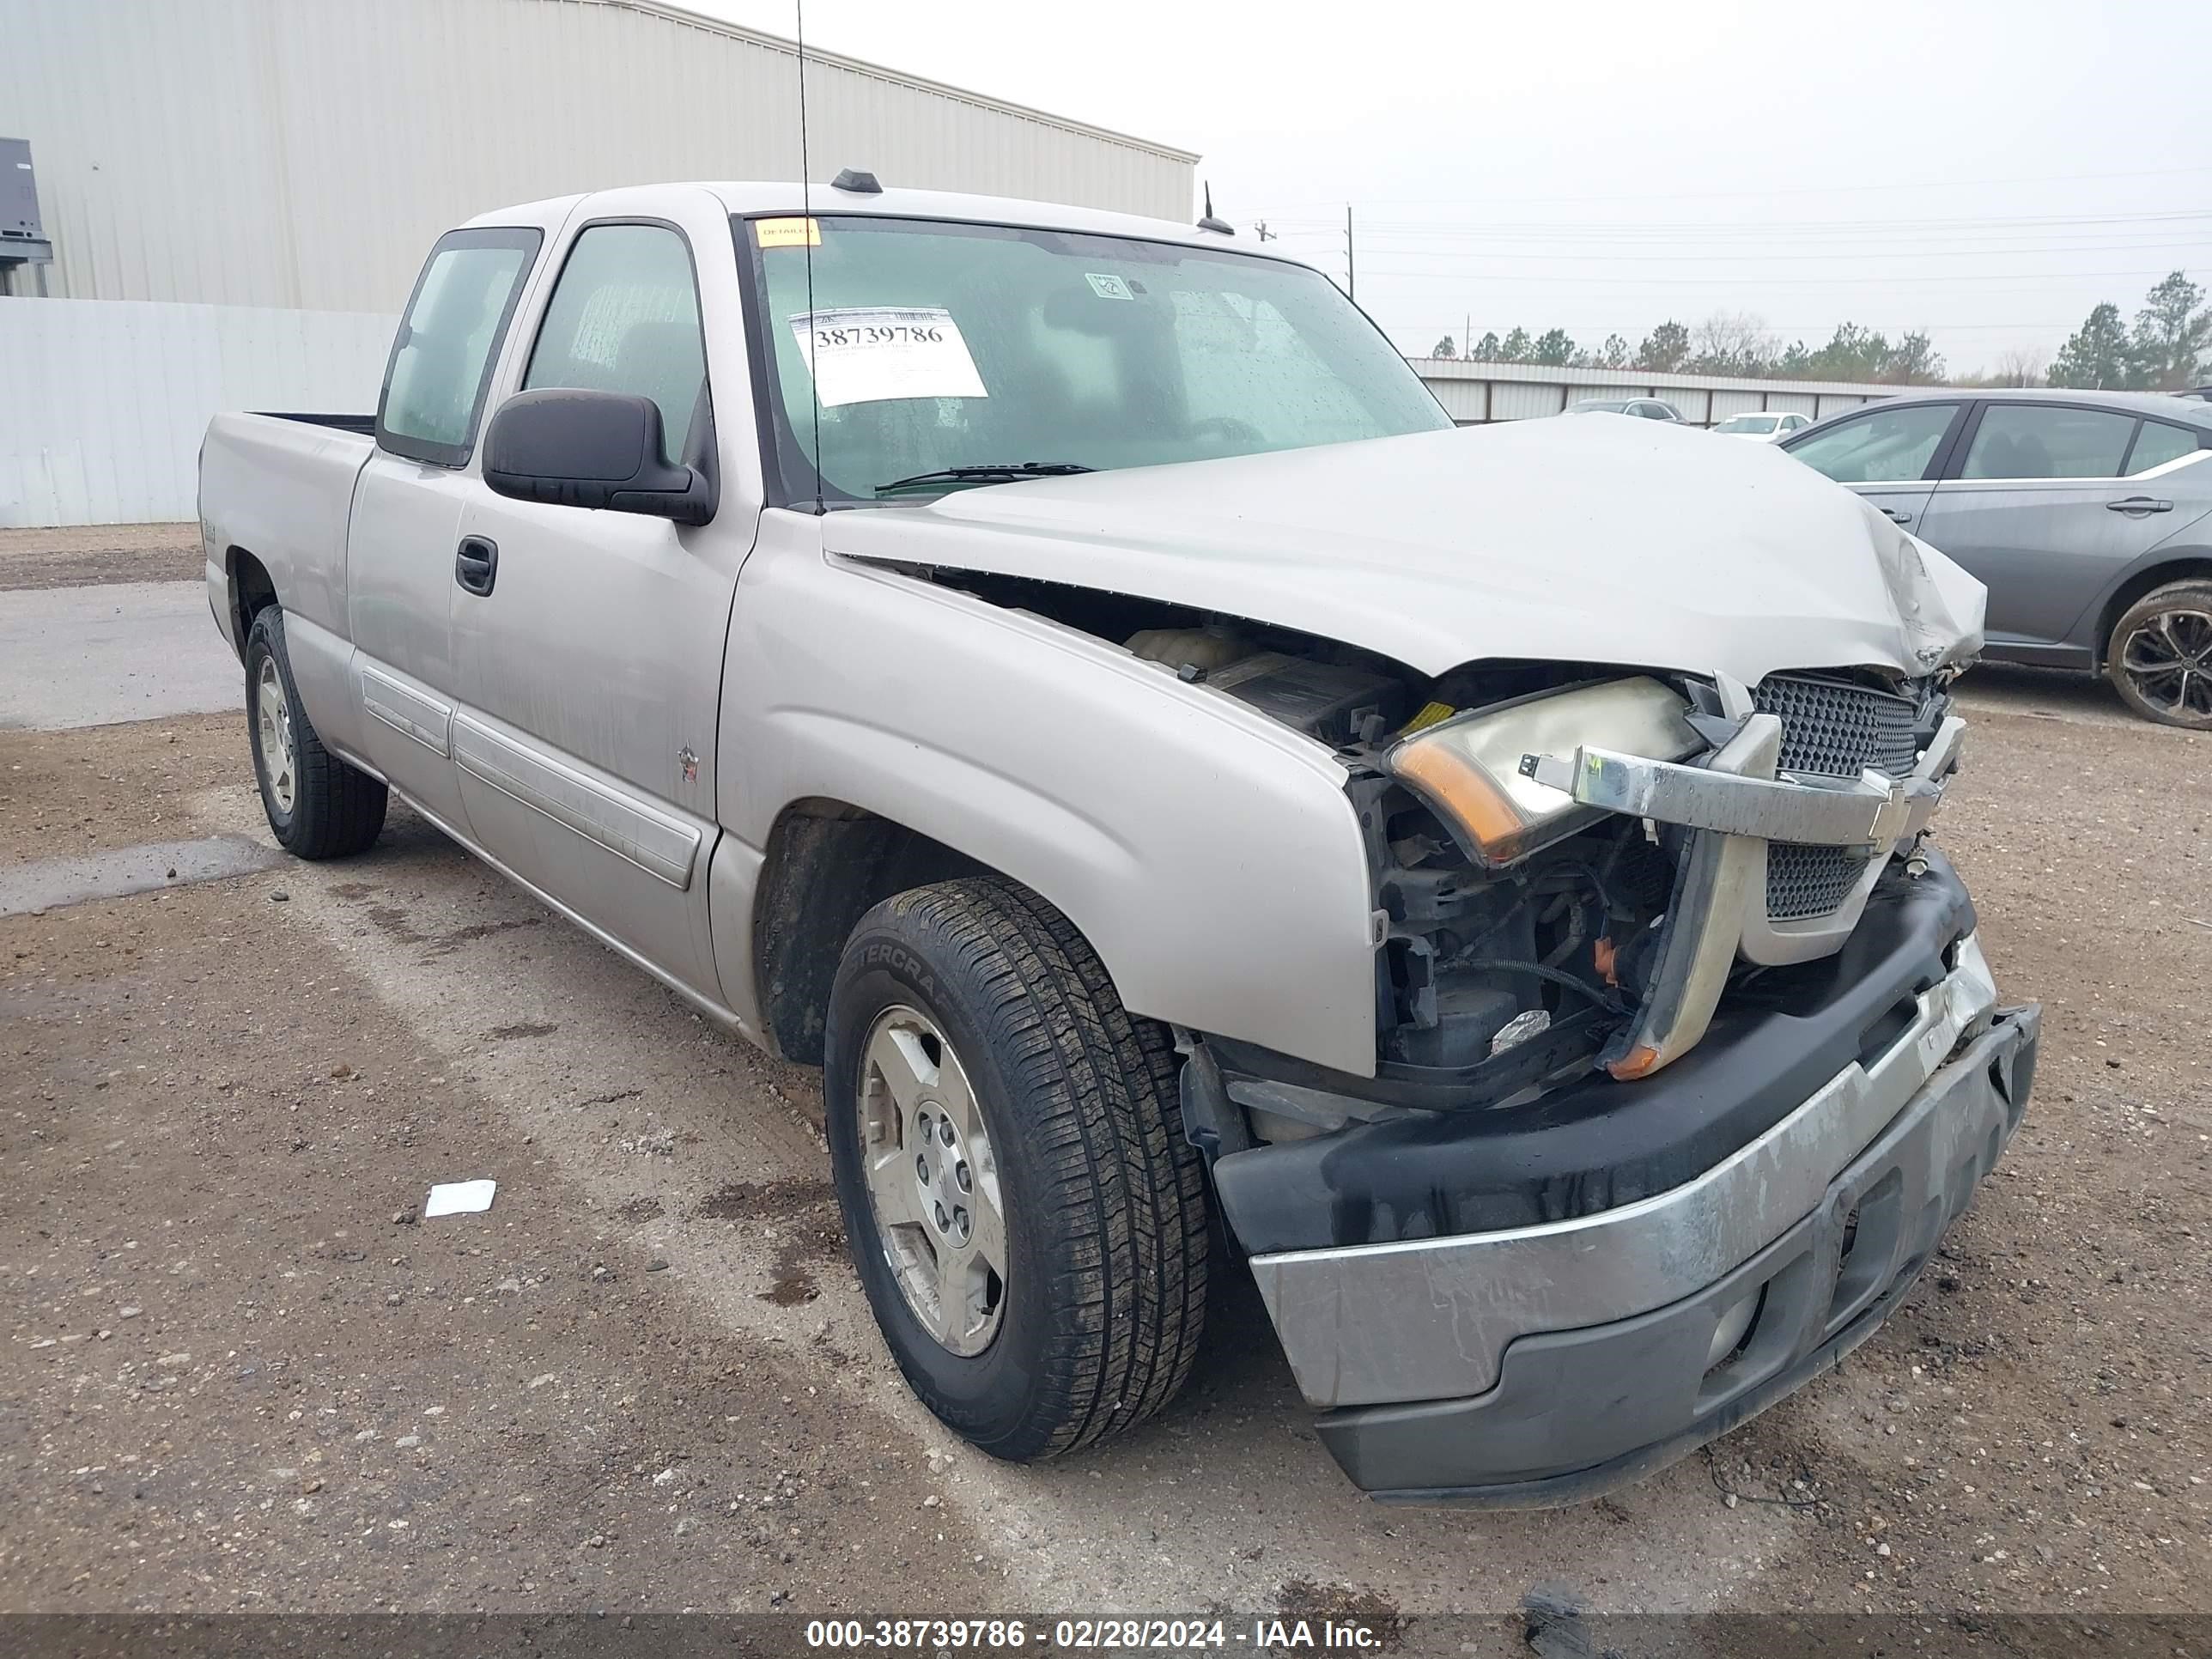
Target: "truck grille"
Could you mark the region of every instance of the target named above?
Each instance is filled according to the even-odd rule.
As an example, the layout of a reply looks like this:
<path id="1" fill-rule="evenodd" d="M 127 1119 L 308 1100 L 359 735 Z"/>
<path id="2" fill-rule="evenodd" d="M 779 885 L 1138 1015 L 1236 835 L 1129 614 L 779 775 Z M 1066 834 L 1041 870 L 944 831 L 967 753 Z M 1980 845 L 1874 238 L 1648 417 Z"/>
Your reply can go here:
<path id="1" fill-rule="evenodd" d="M 1832 914 L 1864 870 L 1864 860 L 1849 849 L 1837 847 L 1778 842 L 1770 844 L 1767 854 L 1766 902 L 1769 918 L 1776 921 L 1803 920 Z"/>
<path id="2" fill-rule="evenodd" d="M 1909 698 L 1838 681 L 1809 676 L 1775 676 L 1765 679 L 1753 694 L 1756 709 L 1777 714 L 1784 728 L 1778 766 L 1782 771 L 1855 779 L 1869 767 L 1894 779 L 1908 774 L 1918 756 L 1917 705 Z M 1863 872 L 1866 861 L 1850 848 L 1778 842 L 1769 846 L 1767 860 L 1767 912 L 1773 921 L 1804 920 L 1832 914 Z"/>
<path id="3" fill-rule="evenodd" d="M 1784 728 L 1778 767 L 1782 771 L 1855 778 L 1869 767 L 1895 779 L 1909 773 L 1917 756 L 1916 703 L 1909 698 L 1845 683 L 1808 677 L 1770 676 L 1753 693 L 1755 708 L 1778 715 Z"/>

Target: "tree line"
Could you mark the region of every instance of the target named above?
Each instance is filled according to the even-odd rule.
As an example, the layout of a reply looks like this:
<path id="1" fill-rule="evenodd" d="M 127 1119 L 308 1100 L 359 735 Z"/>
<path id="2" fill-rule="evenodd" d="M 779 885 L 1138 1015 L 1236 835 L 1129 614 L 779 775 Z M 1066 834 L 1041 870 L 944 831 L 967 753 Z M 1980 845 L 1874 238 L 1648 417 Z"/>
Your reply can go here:
<path id="1" fill-rule="evenodd" d="M 1848 322 L 1838 326 L 1826 344 L 1814 349 L 1801 339 L 1785 344 L 1756 317 L 1744 313 L 1717 313 L 1693 327 L 1671 319 L 1655 328 L 1634 349 L 1617 332 L 1595 347 L 1584 348 L 1562 328 L 1535 335 L 1519 326 L 1503 336 L 1488 331 L 1465 352 L 1468 361 L 1758 378 L 1830 380 L 1905 384 L 1941 381 L 1945 363 L 1924 332 L 1912 331 L 1893 341 L 1882 332 Z M 1460 356 L 1458 342 L 1446 335 L 1430 355 L 1448 359 Z"/>
<path id="2" fill-rule="evenodd" d="M 1436 343 L 1431 356 L 1493 362 L 1746 377 L 1899 384 L 1946 384 L 1945 360 L 1922 330 L 1896 338 L 1853 323 L 1840 324 L 1826 343 L 1814 349 L 1802 339 L 1785 344 L 1754 315 L 1722 313 L 1692 327 L 1674 319 L 1657 325 L 1634 349 L 1617 332 L 1593 348 L 1581 345 L 1563 328 L 1536 334 L 1517 326 L 1504 336 L 1489 331 L 1464 349 L 1449 334 Z M 2130 328 L 2116 303 L 2100 303 L 2045 367 L 2041 353 L 2014 350 L 2002 355 L 1994 373 L 1959 376 L 1957 383 L 2085 388 L 2182 390 L 2212 376 L 2212 309 L 2202 288 L 2177 270 L 2148 290 Z"/>
<path id="3" fill-rule="evenodd" d="M 2052 361 L 2047 382 L 2053 386 L 2098 389 L 2185 390 L 2212 373 L 2212 306 L 2204 305 L 2204 290 L 2177 270 L 2148 290 L 2131 330 L 2123 323 L 2118 307 L 2110 302 L 2098 304 Z"/>

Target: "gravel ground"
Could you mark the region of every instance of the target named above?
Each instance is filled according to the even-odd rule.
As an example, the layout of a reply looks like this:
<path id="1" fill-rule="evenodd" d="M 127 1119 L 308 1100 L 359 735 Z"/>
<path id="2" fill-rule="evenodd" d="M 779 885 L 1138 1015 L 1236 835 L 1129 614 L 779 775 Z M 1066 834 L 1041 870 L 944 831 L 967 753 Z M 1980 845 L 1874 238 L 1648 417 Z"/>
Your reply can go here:
<path id="1" fill-rule="evenodd" d="M 1577 1510 L 1519 1516 L 1380 1510 L 1352 1492 L 1317 1445 L 1249 1289 L 1230 1289 L 1194 1387 L 1163 1419 L 1099 1452 L 1034 1470 L 1006 1468 L 951 1442 L 902 1390 L 842 1260 L 811 1073 L 766 1061 L 402 814 L 369 855 L 0 921 L 0 1609 L 562 1608 L 1237 1610 L 1358 1605 L 1374 1616 L 1512 1608 L 1540 1583 L 1604 1610 L 2212 1611 L 2212 1091 L 2195 991 L 2212 976 L 2212 741 L 2118 719 L 2097 689 L 2053 677 L 1984 674 L 1969 694 L 1977 728 L 1942 835 L 1975 889 L 2000 983 L 2047 1008 L 2035 1103 L 2012 1152 L 1897 1318 L 1844 1366 L 1711 1449 L 1632 1489 Z M 241 719 L 230 716 L 0 738 L 0 858 L 16 860 L 259 827 Z M 489 1215 L 415 1220 L 430 1182 L 485 1175 L 501 1182 Z"/>
<path id="2" fill-rule="evenodd" d="M 130 582 L 202 580 L 204 568 L 198 525 L 189 524 L 119 525 L 37 529 L 0 529 L 0 591 Z"/>

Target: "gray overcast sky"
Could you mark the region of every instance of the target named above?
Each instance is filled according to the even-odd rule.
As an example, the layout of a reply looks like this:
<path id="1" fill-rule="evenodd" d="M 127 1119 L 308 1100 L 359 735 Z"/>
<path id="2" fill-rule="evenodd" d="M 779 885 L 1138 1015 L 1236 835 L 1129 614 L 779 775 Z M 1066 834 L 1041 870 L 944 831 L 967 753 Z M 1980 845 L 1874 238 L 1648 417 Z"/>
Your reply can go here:
<path id="1" fill-rule="evenodd" d="M 1922 3 L 1594 3 L 1212 6 L 1132 0 L 1105 6 L 1006 1 L 811 0 L 806 36 L 819 46 L 1201 152 L 1218 210 L 1247 234 L 1264 216 L 1297 254 L 1342 276 L 1344 203 L 1359 222 L 1358 298 L 1407 351 L 1425 352 L 1442 334 L 1563 325 L 1586 345 L 1617 331 L 1633 344 L 1656 322 L 1741 310 L 1816 345 L 1846 319 L 1892 332 L 1927 327 L 1954 373 L 1990 364 L 2008 347 L 2053 350 L 2098 300 L 2112 299 L 2130 319 L 2148 284 L 2177 266 L 2212 279 L 2212 6 L 2199 1 L 1922 0 Z M 792 0 L 688 0 L 693 7 L 788 37 Z M 817 158 L 824 173 L 879 158 Z"/>

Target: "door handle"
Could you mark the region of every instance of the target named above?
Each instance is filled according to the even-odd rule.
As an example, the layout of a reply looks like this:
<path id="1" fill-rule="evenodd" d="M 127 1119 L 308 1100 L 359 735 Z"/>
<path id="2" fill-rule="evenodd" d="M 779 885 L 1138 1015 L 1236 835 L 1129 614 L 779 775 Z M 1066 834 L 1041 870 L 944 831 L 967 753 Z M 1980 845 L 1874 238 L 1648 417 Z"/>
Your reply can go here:
<path id="1" fill-rule="evenodd" d="M 1911 513 L 1883 507 L 1881 510 L 1886 517 L 1900 525 L 1910 525 L 1913 516 Z"/>
<path id="2" fill-rule="evenodd" d="M 457 584 L 465 591 L 479 597 L 490 595 L 496 579 L 498 551 L 495 543 L 485 538 L 471 536 L 461 538 L 455 556 L 454 577 Z"/>
<path id="3" fill-rule="evenodd" d="M 2107 510 L 2127 513 L 2131 514 L 2162 513 L 2172 511 L 2172 503 L 2169 501 L 2139 496 L 2106 502 Z"/>

